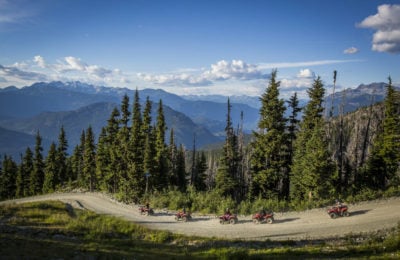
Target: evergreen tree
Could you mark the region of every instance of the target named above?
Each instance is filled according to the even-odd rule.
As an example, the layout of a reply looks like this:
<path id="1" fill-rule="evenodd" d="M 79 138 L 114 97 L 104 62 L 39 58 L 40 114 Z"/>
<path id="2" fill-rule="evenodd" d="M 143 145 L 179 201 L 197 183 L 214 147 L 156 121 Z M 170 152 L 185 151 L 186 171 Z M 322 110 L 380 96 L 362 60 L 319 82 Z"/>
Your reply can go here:
<path id="1" fill-rule="evenodd" d="M 112 179 L 113 174 L 110 168 L 111 163 L 110 156 L 110 147 L 107 141 L 107 131 L 105 127 L 103 127 L 99 136 L 97 145 L 96 158 L 96 177 L 98 181 L 99 189 L 105 192 L 114 193 L 116 192 L 114 183 L 115 183 Z"/>
<path id="2" fill-rule="evenodd" d="M 290 174 L 291 168 L 293 161 L 294 147 L 294 143 L 296 139 L 300 121 L 298 118 L 298 114 L 300 113 L 302 109 L 299 105 L 299 102 L 296 91 L 293 96 L 290 97 L 289 101 L 287 101 L 289 108 L 291 112 L 288 119 L 287 133 L 288 141 L 287 139 L 288 145 L 288 155 L 287 162 L 289 166 L 283 180 L 283 193 L 284 197 L 289 197 L 290 185 Z"/>
<path id="3" fill-rule="evenodd" d="M 17 197 L 23 197 L 28 196 L 30 192 L 29 190 L 29 186 L 30 176 L 33 169 L 33 154 L 30 148 L 28 147 L 25 152 L 25 154 L 23 157 L 19 166 L 17 179 L 16 196 Z"/>
<path id="4" fill-rule="evenodd" d="M 42 192 L 45 193 L 49 193 L 54 191 L 55 190 L 56 182 L 56 177 L 58 176 L 59 170 L 59 166 L 57 158 L 59 154 L 58 153 L 60 150 L 56 148 L 56 147 L 55 143 L 52 143 L 49 150 L 45 163 L 44 174 L 44 180 Z"/>
<path id="5" fill-rule="evenodd" d="M 56 153 L 57 172 L 54 179 L 54 184 L 63 186 L 67 180 L 71 178 L 70 174 L 68 173 L 67 164 L 67 159 L 68 155 L 67 151 L 68 147 L 68 143 L 66 137 L 65 131 L 63 125 L 60 130 L 60 133 L 58 139 L 58 145 Z"/>
<path id="6" fill-rule="evenodd" d="M 176 165 L 177 185 L 179 188 L 179 190 L 183 192 L 186 191 L 187 185 L 186 176 L 187 176 L 185 160 L 185 150 L 183 145 L 181 144 L 177 152 Z"/>
<path id="7" fill-rule="evenodd" d="M 152 118 L 151 114 L 152 110 L 152 103 L 148 96 L 146 99 L 145 107 L 143 112 L 143 116 L 142 133 L 144 141 L 144 149 L 143 166 L 144 172 L 147 176 L 148 180 L 147 179 L 148 189 L 154 187 L 154 178 L 157 174 L 156 159 L 155 135 L 154 127 L 152 125 Z"/>
<path id="8" fill-rule="evenodd" d="M 120 180 L 122 180 L 125 182 L 129 182 L 128 178 L 128 174 L 129 146 L 130 132 L 130 128 L 128 124 L 130 119 L 131 114 L 129 110 L 129 97 L 125 94 L 122 101 L 121 108 L 121 117 L 120 124 L 121 126 L 117 134 L 118 146 L 115 147 L 114 151 L 116 152 L 119 159 L 119 163 L 115 169 L 117 171 L 118 171 L 117 175 L 120 176 Z"/>
<path id="9" fill-rule="evenodd" d="M 272 71 L 268 87 L 261 98 L 260 120 L 258 124 L 259 132 L 254 134 L 256 140 L 252 143 L 253 155 L 251 159 L 253 176 L 253 185 L 252 190 L 253 196 L 273 197 L 282 196 L 283 192 L 282 183 L 288 173 L 287 156 L 287 136 L 285 133 L 286 120 L 284 116 L 285 110 L 284 101 L 279 98 L 279 90 L 280 82 L 276 80 L 277 70 Z"/>
<path id="10" fill-rule="evenodd" d="M 123 97 L 123 99 L 121 105 L 121 122 L 122 128 L 128 128 L 128 124 L 130 119 L 131 112 L 130 114 L 129 107 L 129 98 L 127 94 L 126 93 Z"/>
<path id="11" fill-rule="evenodd" d="M 196 178 L 194 184 L 195 187 L 197 191 L 205 191 L 206 189 L 206 180 L 207 162 L 206 157 L 204 151 L 200 152 L 197 152 L 196 155 Z"/>
<path id="12" fill-rule="evenodd" d="M 39 132 L 37 132 L 35 140 L 35 145 L 33 163 L 33 169 L 30 176 L 30 195 L 34 195 L 38 194 L 42 191 L 44 176 L 44 165 L 42 151 L 43 151 L 42 144 L 42 139 Z"/>
<path id="13" fill-rule="evenodd" d="M 129 147 L 129 152 L 128 156 L 129 160 L 128 167 L 128 181 L 121 184 L 123 185 L 120 189 L 127 197 L 126 199 L 138 201 L 140 197 L 143 193 L 145 189 L 144 173 L 143 164 L 143 144 L 142 125 L 142 121 L 141 108 L 138 90 L 136 88 L 134 99 L 132 117 L 132 122 L 130 138 Z"/>
<path id="14" fill-rule="evenodd" d="M 163 106 L 162 100 L 160 98 L 159 105 L 157 111 L 157 115 L 155 129 L 155 138 L 156 158 L 157 174 L 155 178 L 155 184 L 157 189 L 160 190 L 168 187 L 168 167 L 166 153 L 167 155 L 167 148 L 165 142 L 165 135 L 167 128 L 164 115 Z"/>
<path id="15" fill-rule="evenodd" d="M 120 140 L 118 134 L 120 130 L 120 111 L 115 107 L 112 112 L 107 122 L 106 132 L 105 136 L 105 140 L 101 142 L 103 147 L 101 147 L 101 152 L 105 152 L 103 159 L 106 161 L 102 162 L 106 167 L 104 168 L 97 168 L 102 171 L 103 171 L 101 175 L 104 176 L 104 180 L 106 185 L 110 190 L 111 187 L 113 194 L 119 191 L 122 185 L 127 185 L 128 179 L 127 172 L 122 173 L 120 167 L 120 163 L 122 163 L 121 150 L 122 149 L 120 145 L 122 140 Z M 128 154 L 125 155 L 128 156 Z"/>
<path id="16" fill-rule="evenodd" d="M 382 190 L 386 188 L 391 184 L 396 185 L 400 183 L 399 177 L 400 159 L 400 98 L 400 94 L 393 89 L 391 78 L 389 76 L 389 82 L 387 86 L 387 90 L 386 97 L 384 101 L 385 113 L 381 131 L 378 131 L 378 134 L 374 142 L 372 150 L 367 162 L 367 171 L 366 176 L 364 176 L 369 187 Z"/>
<path id="17" fill-rule="evenodd" d="M 96 176 L 96 163 L 95 159 L 96 153 L 95 149 L 96 149 L 94 141 L 94 136 L 91 125 L 90 125 L 86 131 L 85 138 L 85 142 L 83 156 L 83 176 L 85 181 L 85 185 L 92 193 L 96 188 L 97 183 Z"/>
<path id="18" fill-rule="evenodd" d="M 0 174 L 0 200 L 14 198 L 14 197 L 16 193 L 16 181 L 18 172 L 18 168 L 16 163 L 14 162 L 12 158 L 6 155 L 5 155 L 3 160 L 1 169 Z"/>
<path id="19" fill-rule="evenodd" d="M 83 130 L 80 137 L 80 142 L 75 148 L 71 157 L 70 156 L 71 174 L 71 179 L 73 180 L 77 180 L 77 181 L 80 186 L 84 186 L 83 173 L 83 156 L 85 141 L 85 131 Z"/>
<path id="20" fill-rule="evenodd" d="M 289 123 L 287 128 L 288 136 L 289 149 L 288 150 L 288 155 L 290 159 L 290 163 L 292 161 L 293 151 L 293 145 L 297 135 L 297 133 L 299 126 L 300 120 L 298 119 L 298 115 L 301 111 L 302 109 L 299 105 L 299 101 L 297 97 L 297 93 L 295 92 L 293 96 L 290 97 L 289 101 L 287 101 L 289 107 L 291 112 L 288 119 L 288 123 Z"/>
<path id="21" fill-rule="evenodd" d="M 396 174 L 400 167 L 400 96 L 399 92 L 396 92 L 392 84 L 391 78 L 389 76 L 388 81 L 386 97 L 384 102 L 385 108 L 385 115 L 383 123 L 383 143 L 381 153 L 383 158 L 385 162 L 385 184 L 386 186 L 392 183 L 399 184 L 400 178 Z"/>
<path id="22" fill-rule="evenodd" d="M 174 129 L 171 129 L 170 134 L 168 149 L 168 160 L 169 164 L 168 169 L 169 169 L 168 174 L 168 180 L 169 186 L 173 186 L 177 187 L 178 185 L 177 167 L 178 151 L 174 138 Z"/>
<path id="23" fill-rule="evenodd" d="M 231 115 L 231 109 L 230 100 L 228 97 L 227 108 L 227 118 L 225 130 L 226 136 L 225 143 L 223 149 L 223 153 L 221 158 L 220 163 L 215 180 L 217 189 L 221 194 L 230 196 L 238 199 L 238 195 L 236 191 L 237 185 L 237 179 L 239 166 L 238 141 L 232 126 Z"/>
<path id="24" fill-rule="evenodd" d="M 325 138 L 326 134 L 324 129 L 323 112 L 323 100 L 325 91 L 320 76 L 314 82 L 311 88 L 307 90 L 310 99 L 304 110 L 303 119 L 300 125 L 300 129 L 295 144 L 295 150 L 292 167 L 291 190 L 290 192 L 292 199 L 304 199 L 323 198 L 332 193 L 332 183 L 335 177 L 334 175 L 335 169 L 328 153 L 328 143 Z"/>

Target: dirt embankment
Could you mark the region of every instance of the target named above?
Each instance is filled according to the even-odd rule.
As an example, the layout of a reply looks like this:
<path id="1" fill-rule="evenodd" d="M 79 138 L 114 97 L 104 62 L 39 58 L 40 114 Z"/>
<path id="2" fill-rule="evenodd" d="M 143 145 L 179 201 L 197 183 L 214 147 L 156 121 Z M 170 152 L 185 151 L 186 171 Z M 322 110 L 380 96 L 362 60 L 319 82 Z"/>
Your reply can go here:
<path id="1" fill-rule="evenodd" d="M 316 209 L 300 212 L 276 213 L 274 224 L 253 224 L 250 216 L 238 216 L 239 222 L 234 225 L 220 225 L 217 217 L 193 215 L 193 220 L 189 222 L 175 222 L 174 217 L 174 212 L 156 210 L 154 216 L 143 216 L 139 214 L 137 206 L 120 203 L 102 194 L 94 193 L 58 193 L 0 202 L 0 205 L 12 203 L 22 203 L 35 201 L 58 200 L 68 203 L 74 207 L 93 211 L 102 214 L 117 216 L 146 226 L 153 229 L 166 230 L 176 233 L 208 237 L 263 240 L 267 239 L 278 240 L 322 239 L 340 236 L 351 233 L 370 232 L 397 226 L 400 220 L 400 198 L 394 198 L 361 203 L 353 205 L 349 205 L 350 217 L 343 217 L 331 220 L 325 209 Z"/>

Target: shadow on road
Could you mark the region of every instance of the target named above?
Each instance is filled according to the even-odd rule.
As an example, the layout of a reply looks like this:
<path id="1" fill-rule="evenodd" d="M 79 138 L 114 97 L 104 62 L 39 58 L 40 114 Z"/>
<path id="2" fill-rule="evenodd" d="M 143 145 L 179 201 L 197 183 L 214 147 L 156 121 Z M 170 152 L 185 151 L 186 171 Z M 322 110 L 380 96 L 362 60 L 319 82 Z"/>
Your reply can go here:
<path id="1" fill-rule="evenodd" d="M 276 224 L 280 223 L 291 222 L 299 219 L 301 218 L 287 218 L 285 219 L 275 219 L 274 223 L 278 223 Z"/>
<path id="2" fill-rule="evenodd" d="M 252 219 L 242 219 L 237 222 L 239 224 L 248 223 L 252 223 L 253 222 Z"/>
<path id="3" fill-rule="evenodd" d="M 362 215 L 367 213 L 372 210 L 359 210 L 357 211 L 350 211 L 350 216 L 353 216 Z"/>

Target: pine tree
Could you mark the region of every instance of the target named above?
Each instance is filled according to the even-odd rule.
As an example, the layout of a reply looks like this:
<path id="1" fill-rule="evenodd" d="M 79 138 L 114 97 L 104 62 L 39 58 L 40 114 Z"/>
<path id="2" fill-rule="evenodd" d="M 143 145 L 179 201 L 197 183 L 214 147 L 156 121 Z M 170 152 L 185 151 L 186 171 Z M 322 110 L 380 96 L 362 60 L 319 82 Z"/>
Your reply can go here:
<path id="1" fill-rule="evenodd" d="M 323 100 L 325 91 L 320 76 L 314 82 L 311 88 L 307 90 L 310 99 L 304 110 L 302 121 L 300 124 L 300 129 L 295 144 L 295 150 L 292 167 L 291 186 L 290 194 L 292 199 L 306 199 L 323 198 L 332 193 L 332 183 L 335 176 L 333 176 L 335 169 L 328 153 L 328 144 L 326 140 L 326 134 L 324 129 L 323 110 Z"/>
<path id="2" fill-rule="evenodd" d="M 122 128 L 128 128 L 130 117 L 131 114 L 129 110 L 129 98 L 127 94 L 126 93 L 123 97 L 123 99 L 121 105 L 121 114 L 122 114 L 121 118 L 121 122 Z"/>
<path id="3" fill-rule="evenodd" d="M 152 103 L 148 96 L 146 99 L 145 107 L 143 112 L 143 116 L 142 133 L 144 141 L 144 146 L 143 151 L 144 149 L 143 165 L 144 173 L 147 177 L 147 189 L 152 189 L 154 186 L 154 178 L 156 175 L 157 170 L 156 163 L 155 133 L 154 128 L 152 125 L 152 118 L 151 114 L 152 110 Z"/>
<path id="4" fill-rule="evenodd" d="M 85 142 L 83 156 L 83 176 L 85 181 L 85 185 L 92 193 L 96 188 L 97 183 L 96 176 L 96 163 L 95 159 L 96 153 L 96 149 L 94 141 L 94 136 L 91 125 L 90 125 L 86 131 L 85 138 Z"/>
<path id="5" fill-rule="evenodd" d="M 56 154 L 57 168 L 57 173 L 54 179 L 54 181 L 55 185 L 59 185 L 63 186 L 67 180 L 71 178 L 70 174 L 68 172 L 67 166 L 67 162 L 68 152 L 67 154 L 68 147 L 68 143 L 66 137 L 65 131 L 63 125 L 60 130 L 60 133 L 58 139 L 58 145 Z"/>
<path id="6" fill-rule="evenodd" d="M 168 167 L 166 154 L 167 148 L 165 142 L 165 135 L 167 128 L 164 115 L 163 106 L 162 100 L 160 98 L 159 105 L 157 111 L 157 115 L 155 129 L 155 138 L 156 158 L 157 174 L 155 177 L 155 184 L 157 189 L 160 190 L 167 188 L 168 184 Z"/>
<path id="7" fill-rule="evenodd" d="M 44 193 L 49 193 L 54 191 L 55 189 L 56 183 L 56 179 L 58 175 L 59 171 L 59 166 L 57 158 L 59 154 L 58 153 L 60 150 L 56 148 L 56 146 L 54 142 L 53 142 L 50 147 L 45 163 L 44 174 L 44 181 L 42 191 Z"/>
<path id="8" fill-rule="evenodd" d="M 387 86 L 387 90 L 386 97 L 384 101 L 385 113 L 381 131 L 379 131 L 373 145 L 372 151 L 367 161 L 367 172 L 365 178 L 367 183 L 371 188 L 385 190 L 390 184 L 397 185 L 400 183 L 400 176 L 398 175 L 400 167 L 400 98 L 400 94 L 393 89 L 391 78 L 389 76 L 389 82 Z"/>
<path id="9" fill-rule="evenodd" d="M 180 191 L 185 192 L 187 187 L 187 183 L 186 178 L 187 174 L 186 170 L 185 157 L 185 150 L 183 145 L 181 144 L 179 147 L 177 154 L 177 158 L 176 160 L 177 162 L 176 167 L 177 183 L 177 187 L 178 185 Z"/>
<path id="10" fill-rule="evenodd" d="M 130 146 L 130 133 L 131 135 L 129 124 L 131 113 L 129 110 L 129 97 L 125 94 L 122 101 L 121 106 L 121 112 L 120 127 L 115 140 L 112 151 L 114 154 L 115 158 L 118 158 L 117 164 L 111 170 L 115 171 L 117 176 L 119 180 L 119 184 L 118 186 L 122 188 L 122 192 L 130 189 L 125 185 L 129 184 L 128 170 Z"/>
<path id="11" fill-rule="evenodd" d="M 238 151 L 238 141 L 232 126 L 231 115 L 231 107 L 230 100 L 228 97 L 227 108 L 227 117 L 225 130 L 226 136 L 225 143 L 223 148 L 223 152 L 220 160 L 220 164 L 217 173 L 215 181 L 216 183 L 216 189 L 223 195 L 234 197 L 236 199 L 238 199 L 237 188 L 237 181 L 236 177 L 238 176 L 239 164 L 240 161 Z"/>
<path id="12" fill-rule="evenodd" d="M 174 138 L 174 129 L 172 128 L 170 132 L 170 135 L 168 149 L 168 164 L 169 162 L 168 169 L 168 182 L 169 186 L 173 186 L 177 187 L 178 185 L 177 166 L 177 161 L 178 151 Z"/>
<path id="13" fill-rule="evenodd" d="M 128 180 L 127 173 L 122 174 L 120 170 L 121 157 L 120 146 L 121 141 L 118 137 L 118 133 L 120 130 L 120 112 L 116 106 L 112 112 L 107 122 L 105 137 L 105 140 L 102 140 L 102 151 L 100 151 L 105 153 L 103 159 L 105 159 L 104 165 L 107 167 L 103 168 L 99 168 L 97 169 L 103 172 L 100 175 L 104 176 L 104 181 L 106 182 L 106 186 L 112 189 L 112 192 L 117 193 L 120 189 L 121 185 L 127 184 Z"/>
<path id="14" fill-rule="evenodd" d="M 144 142 L 142 132 L 142 121 L 141 108 L 138 90 L 136 88 L 134 99 L 132 117 L 132 122 L 130 138 L 129 143 L 129 152 L 128 156 L 129 160 L 128 167 L 128 181 L 122 184 L 123 185 L 120 189 L 126 195 L 128 200 L 138 201 L 140 197 L 143 193 L 145 189 L 144 173 L 143 164 L 143 152 Z"/>
<path id="15" fill-rule="evenodd" d="M 283 193 L 284 197 L 289 197 L 290 183 L 290 174 L 291 168 L 293 161 L 294 147 L 294 143 L 296 139 L 300 121 L 298 118 L 298 114 L 300 113 L 302 109 L 299 105 L 299 102 L 296 91 L 293 96 L 290 97 L 289 101 L 287 101 L 289 108 L 291 112 L 288 119 L 287 133 L 288 141 L 287 139 L 288 145 L 287 164 L 289 165 L 288 170 L 285 175 L 283 181 Z"/>
<path id="16" fill-rule="evenodd" d="M 207 162 L 206 157 L 204 151 L 200 152 L 197 152 L 196 157 L 196 173 L 197 173 L 194 185 L 197 191 L 205 191 L 206 189 L 206 180 Z"/>
<path id="17" fill-rule="evenodd" d="M 16 197 L 23 197 L 28 196 L 30 192 L 29 190 L 29 186 L 30 176 L 33 169 L 33 154 L 30 148 L 28 147 L 25 152 L 25 154 L 22 158 L 21 162 L 19 166 L 17 180 Z"/>
<path id="18" fill-rule="evenodd" d="M 30 195 L 34 195 L 38 194 L 42 191 L 44 176 L 44 165 L 42 151 L 43 151 L 42 144 L 42 139 L 39 132 L 37 132 L 35 140 L 35 145 L 33 163 L 33 169 L 30 176 Z"/>
<path id="19" fill-rule="evenodd" d="M 110 147 L 107 141 L 107 131 L 105 127 L 103 127 L 99 136 L 97 145 L 96 156 L 96 177 L 98 181 L 99 189 L 105 192 L 114 193 L 116 192 L 114 182 L 108 178 L 112 176 L 110 169 L 111 162 L 109 149 Z"/>
<path id="20" fill-rule="evenodd" d="M 72 155 L 69 160 L 70 161 L 71 169 L 71 179 L 73 180 L 77 180 L 77 181 L 80 186 L 84 186 L 83 173 L 83 156 L 85 141 L 85 131 L 83 130 L 80 137 L 80 142 L 75 148 Z"/>
<path id="21" fill-rule="evenodd" d="M 6 155 L 5 155 L 3 160 L 1 169 L 0 174 L 0 200 L 14 198 L 14 197 L 16 193 L 16 180 L 18 172 L 18 168 L 17 165 L 12 158 Z"/>
<path id="22" fill-rule="evenodd" d="M 385 108 L 385 115 L 383 123 L 383 144 L 381 152 L 383 158 L 385 162 L 385 176 L 386 186 L 392 183 L 400 184 L 399 181 L 400 181 L 399 176 L 395 176 L 400 167 L 400 96 L 399 92 L 396 92 L 392 84 L 391 78 L 389 76 L 388 81 L 386 97 L 384 102 Z"/>
<path id="23" fill-rule="evenodd" d="M 268 87 L 261 98 L 260 120 L 258 124 L 259 132 L 254 134 L 255 140 L 252 144 L 253 151 L 251 160 L 253 176 L 252 191 L 253 196 L 274 197 L 283 196 L 283 191 L 282 182 L 288 171 L 287 158 L 287 137 L 285 133 L 286 120 L 284 116 L 285 110 L 284 101 L 279 98 L 279 90 L 280 82 L 276 80 L 277 71 L 273 69 Z"/>

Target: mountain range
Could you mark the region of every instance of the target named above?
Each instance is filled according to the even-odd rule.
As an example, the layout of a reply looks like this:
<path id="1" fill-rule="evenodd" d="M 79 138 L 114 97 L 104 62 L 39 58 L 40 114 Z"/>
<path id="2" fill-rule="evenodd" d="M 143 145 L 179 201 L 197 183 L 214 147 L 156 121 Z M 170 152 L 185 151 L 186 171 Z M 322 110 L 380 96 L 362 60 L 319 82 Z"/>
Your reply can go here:
<path id="1" fill-rule="evenodd" d="M 24 152 L 27 146 L 33 147 L 35 134 L 39 130 L 44 142 L 45 149 L 53 141 L 57 141 L 58 135 L 62 125 L 65 129 L 69 145 L 70 153 L 78 142 L 82 131 L 91 125 L 97 137 L 102 127 L 105 126 L 113 108 L 120 106 L 123 95 L 127 94 L 132 102 L 135 90 L 124 88 L 115 88 L 91 85 L 79 82 L 40 82 L 23 88 L 10 87 L 0 90 L 0 155 L 7 154 L 17 158 Z M 179 96 L 160 89 L 145 89 L 139 91 L 140 101 L 144 102 L 147 96 L 153 103 L 153 120 L 156 116 L 156 111 L 159 100 L 163 102 L 166 121 L 169 130 L 173 128 L 176 142 L 181 143 L 188 149 L 192 148 L 194 134 L 196 138 L 196 144 L 197 148 L 222 141 L 226 122 L 227 106 L 227 97 L 217 96 Z M 355 89 L 350 89 L 327 96 L 326 103 L 329 107 L 333 96 L 334 111 L 336 115 L 340 105 L 344 103 L 344 112 L 349 112 L 373 102 L 381 101 L 385 95 L 385 83 L 375 83 L 367 85 L 361 85 Z M 231 97 L 231 116 L 234 126 L 242 124 L 245 132 L 249 133 L 256 128 L 259 117 L 259 97 L 244 97 Z M 243 121 L 241 121 L 241 113 L 243 113 Z M 167 132 L 166 139 L 170 136 Z M 245 103 L 235 103 L 240 101 Z"/>

